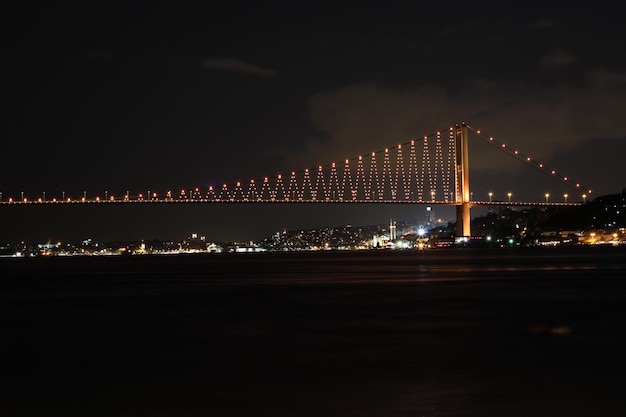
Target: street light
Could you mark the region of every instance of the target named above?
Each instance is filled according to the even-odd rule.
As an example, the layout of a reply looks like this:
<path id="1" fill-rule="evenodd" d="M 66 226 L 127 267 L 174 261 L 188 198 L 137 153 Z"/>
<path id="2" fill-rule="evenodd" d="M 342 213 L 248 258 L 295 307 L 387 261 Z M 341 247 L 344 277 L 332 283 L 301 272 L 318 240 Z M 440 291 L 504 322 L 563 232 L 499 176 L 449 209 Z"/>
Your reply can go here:
<path id="1" fill-rule="evenodd" d="M 434 201 L 435 197 L 435 191 L 431 191 L 431 201 Z"/>
<path id="2" fill-rule="evenodd" d="M 546 203 L 548 203 L 548 198 L 549 200 L 550 195 L 551 194 L 547 193 L 545 195 Z"/>
<path id="3" fill-rule="evenodd" d="M 510 192 L 509 191 L 507 195 L 508 197 L 508 202 L 511 203 L 511 199 L 512 193 Z"/>
<path id="4" fill-rule="evenodd" d="M 567 203 L 568 194 L 566 192 L 564 195 L 564 202 Z"/>
<path id="5" fill-rule="evenodd" d="M 583 201 L 584 204 L 586 201 L 587 196 L 588 195 L 584 194 L 582 195 Z"/>
<path id="6" fill-rule="evenodd" d="M 493 192 L 490 192 L 488 193 L 489 199 L 490 204 L 492 201 Z"/>

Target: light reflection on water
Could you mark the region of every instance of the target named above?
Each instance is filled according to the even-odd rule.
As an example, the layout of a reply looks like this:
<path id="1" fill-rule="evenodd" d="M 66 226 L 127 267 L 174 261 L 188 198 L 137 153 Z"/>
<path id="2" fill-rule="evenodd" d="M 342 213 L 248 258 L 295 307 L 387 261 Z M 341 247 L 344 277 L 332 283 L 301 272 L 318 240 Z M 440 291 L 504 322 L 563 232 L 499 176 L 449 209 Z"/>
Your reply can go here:
<path id="1" fill-rule="evenodd" d="M 37 260 L 28 264 L 2 262 L 3 273 L 0 283 L 0 318 L 6 362 L 0 400 L 1 415 L 128 416 L 432 416 L 527 416 L 531 415 L 606 416 L 626 414 L 622 398 L 626 337 L 620 313 L 626 301 L 624 250 L 577 248 L 550 250 L 480 250 L 458 251 L 271 254 L 64 260 Z"/>

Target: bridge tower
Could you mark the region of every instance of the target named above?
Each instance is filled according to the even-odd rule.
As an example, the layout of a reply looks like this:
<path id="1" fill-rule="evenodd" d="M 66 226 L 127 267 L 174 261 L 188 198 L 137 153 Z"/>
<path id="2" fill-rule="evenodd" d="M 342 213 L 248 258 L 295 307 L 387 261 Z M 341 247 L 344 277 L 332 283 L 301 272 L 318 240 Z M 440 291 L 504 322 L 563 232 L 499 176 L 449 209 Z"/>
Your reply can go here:
<path id="1" fill-rule="evenodd" d="M 468 140 L 468 129 L 466 123 L 456 124 L 455 129 L 456 173 L 456 210 L 457 228 L 456 232 L 457 236 L 471 236 L 470 223 L 471 223 L 470 212 L 471 205 L 469 179 L 469 163 Z"/>

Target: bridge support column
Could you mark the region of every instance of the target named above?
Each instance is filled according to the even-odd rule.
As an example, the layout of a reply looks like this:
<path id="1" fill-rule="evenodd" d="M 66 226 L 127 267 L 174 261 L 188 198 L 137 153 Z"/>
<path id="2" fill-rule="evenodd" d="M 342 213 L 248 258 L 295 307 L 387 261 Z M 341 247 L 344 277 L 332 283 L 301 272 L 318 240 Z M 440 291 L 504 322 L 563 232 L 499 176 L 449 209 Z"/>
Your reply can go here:
<path id="1" fill-rule="evenodd" d="M 457 206 L 456 210 L 457 224 L 457 237 L 467 236 L 471 236 L 471 220 L 470 216 L 471 198 L 469 183 L 469 163 L 468 140 L 468 130 L 467 126 L 464 122 L 462 125 L 457 124 L 455 130 L 456 162 L 456 197 Z"/>
<path id="2" fill-rule="evenodd" d="M 456 232 L 457 236 L 471 236 L 471 225 L 470 208 L 470 204 L 471 203 L 467 202 L 456 206 L 457 231 Z"/>

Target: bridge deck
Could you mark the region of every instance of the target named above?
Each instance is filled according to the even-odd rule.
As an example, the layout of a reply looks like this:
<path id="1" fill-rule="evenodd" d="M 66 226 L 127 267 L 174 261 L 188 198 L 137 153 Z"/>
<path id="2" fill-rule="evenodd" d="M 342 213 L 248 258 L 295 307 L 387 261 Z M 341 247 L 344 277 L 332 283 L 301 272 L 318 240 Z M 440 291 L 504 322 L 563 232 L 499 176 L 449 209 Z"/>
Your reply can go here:
<path id="1" fill-rule="evenodd" d="M 254 200 L 248 199 L 216 199 L 194 198 L 172 198 L 158 199 L 131 198 L 125 199 L 91 199 L 45 200 L 41 199 L 33 200 L 16 200 L 0 201 L 0 205 L 45 205 L 49 204 L 58 205 L 91 204 L 231 204 L 235 203 L 254 204 L 415 204 L 457 206 L 463 204 L 459 202 L 431 200 L 392 200 L 384 199 L 376 200 L 370 199 L 366 200 L 322 199 L 315 200 L 305 199 L 296 199 L 292 200 L 284 199 L 258 199 Z M 470 206 L 578 206 L 583 202 L 539 202 L 471 201 Z"/>

